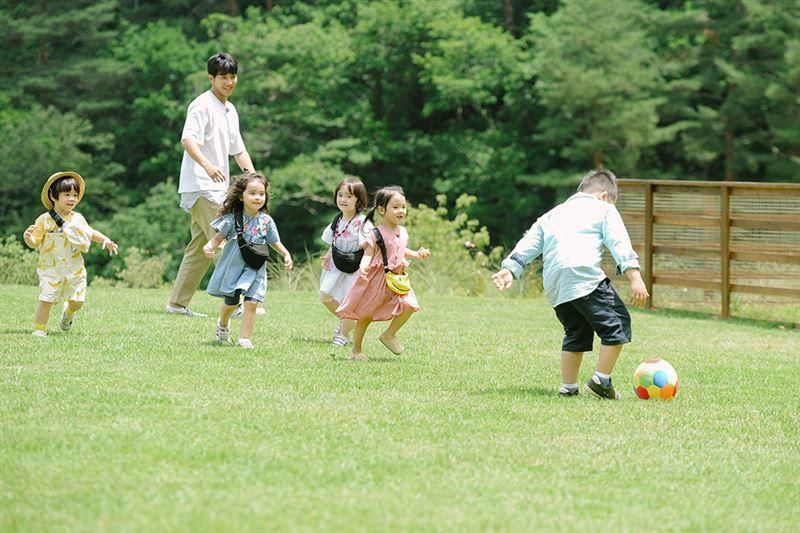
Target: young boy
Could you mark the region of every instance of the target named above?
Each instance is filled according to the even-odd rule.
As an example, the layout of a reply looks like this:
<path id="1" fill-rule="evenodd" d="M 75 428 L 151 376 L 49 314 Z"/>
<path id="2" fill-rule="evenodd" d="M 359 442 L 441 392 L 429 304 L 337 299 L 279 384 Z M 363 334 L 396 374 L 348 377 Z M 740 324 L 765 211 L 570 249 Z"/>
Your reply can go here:
<path id="1" fill-rule="evenodd" d="M 181 140 L 184 151 L 181 167 L 179 189 L 181 207 L 191 214 L 191 239 L 185 249 L 183 257 L 166 310 L 167 313 L 191 316 L 205 316 L 189 310 L 188 305 L 212 261 L 204 255 L 203 246 L 216 234 L 210 225 L 227 194 L 230 176 L 229 159 L 231 155 L 243 172 L 252 172 L 254 167 L 240 134 L 238 114 L 235 107 L 229 100 L 238 83 L 238 61 L 227 53 L 219 53 L 209 59 L 207 65 L 208 78 L 211 88 L 193 100 L 188 109 Z"/>
<path id="2" fill-rule="evenodd" d="M 542 255 L 544 264 L 543 283 L 548 299 L 565 331 L 561 357 L 562 385 L 558 392 L 561 397 L 578 395 L 578 374 L 584 352 L 593 350 L 593 334 L 598 333 L 602 344 L 595 374 L 584 384 L 587 392 L 601 399 L 620 399 L 611 382 L 611 374 L 623 345 L 631 340 L 630 314 L 600 267 L 603 244 L 609 249 L 616 262 L 618 273 L 624 273 L 629 278 L 632 304 L 642 306 L 649 295 L 639 271 L 638 256 L 632 247 L 627 231 L 615 206 L 617 195 L 616 177 L 609 170 L 592 170 L 583 177 L 576 194 L 538 219 L 503 262 L 499 271 L 492 276 L 493 283 L 501 291 L 510 287 L 514 278 L 519 278 L 525 265 Z"/>

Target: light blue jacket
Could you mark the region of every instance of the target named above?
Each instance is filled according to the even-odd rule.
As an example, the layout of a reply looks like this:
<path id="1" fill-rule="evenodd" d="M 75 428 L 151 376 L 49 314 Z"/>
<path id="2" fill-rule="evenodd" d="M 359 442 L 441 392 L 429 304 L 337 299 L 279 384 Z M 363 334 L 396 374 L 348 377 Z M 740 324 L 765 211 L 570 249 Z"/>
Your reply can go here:
<path id="1" fill-rule="evenodd" d="M 606 276 L 601 267 L 603 245 L 609 249 L 617 265 L 617 274 L 632 268 L 639 268 L 638 256 L 632 247 L 629 236 L 620 215 L 615 206 L 586 193 L 579 192 L 538 219 L 502 263 L 502 267 L 507 269 L 518 279 L 524 267 L 539 256 L 543 256 L 543 284 L 549 303 L 554 307 L 591 293 Z"/>

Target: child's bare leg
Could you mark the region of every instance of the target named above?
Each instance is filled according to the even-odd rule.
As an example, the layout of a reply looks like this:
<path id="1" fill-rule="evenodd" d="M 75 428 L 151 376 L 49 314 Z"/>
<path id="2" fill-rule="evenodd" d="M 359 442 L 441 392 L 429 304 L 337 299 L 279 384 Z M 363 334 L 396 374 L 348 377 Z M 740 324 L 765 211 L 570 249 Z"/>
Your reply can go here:
<path id="1" fill-rule="evenodd" d="M 231 315 L 237 309 L 238 305 L 228 305 L 223 303 L 220 310 L 219 323 L 223 328 L 228 328 Z"/>
<path id="2" fill-rule="evenodd" d="M 342 322 L 342 335 L 346 337 L 350 337 L 350 334 L 353 330 L 356 324 L 356 321 L 347 319 L 343 319 Z"/>
<path id="3" fill-rule="evenodd" d="M 385 330 L 384 334 L 384 338 L 393 338 L 397 333 L 402 326 L 407 322 L 414 312 L 414 311 L 410 309 L 406 309 L 403 313 L 394 317 L 390 323 L 389 327 Z"/>
<path id="4" fill-rule="evenodd" d="M 596 370 L 602 374 L 611 375 L 622 349 L 622 343 L 617 345 L 601 345 L 597 366 Z"/>
<path id="5" fill-rule="evenodd" d="M 53 302 L 40 301 L 38 303 L 35 314 L 35 324 L 38 329 L 46 329 L 42 326 L 46 326 L 49 318 L 50 311 L 53 305 Z"/>
<path id="6" fill-rule="evenodd" d="M 362 345 L 366 330 L 372 320 L 369 318 L 365 318 L 357 321 L 354 329 L 353 346 L 351 354 L 351 358 L 360 360 L 364 360 L 367 358 L 363 351 Z"/>
<path id="7" fill-rule="evenodd" d="M 578 376 L 584 352 L 574 352 L 562 351 L 561 356 L 561 361 L 562 383 L 567 384 L 576 384 L 578 380 Z"/>
<path id="8" fill-rule="evenodd" d="M 249 339 L 252 333 L 256 315 L 257 303 L 255 300 L 251 301 L 245 300 L 243 306 L 242 326 L 239 337 Z"/>
<path id="9" fill-rule="evenodd" d="M 334 299 L 326 293 L 320 291 L 320 301 L 332 314 L 336 314 L 336 309 L 340 306 L 339 302 Z"/>

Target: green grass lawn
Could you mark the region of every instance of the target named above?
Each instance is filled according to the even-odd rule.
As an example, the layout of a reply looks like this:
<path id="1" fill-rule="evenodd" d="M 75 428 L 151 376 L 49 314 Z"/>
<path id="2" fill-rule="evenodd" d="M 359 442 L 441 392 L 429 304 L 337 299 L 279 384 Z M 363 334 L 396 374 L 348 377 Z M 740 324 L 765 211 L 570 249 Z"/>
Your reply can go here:
<path id="1" fill-rule="evenodd" d="M 270 292 L 253 338 L 257 350 L 247 351 L 212 344 L 218 301 L 198 292 L 195 307 L 212 316 L 192 319 L 162 314 L 168 291 L 94 288 L 71 333 L 59 332 L 54 309 L 48 339 L 30 336 L 37 287 L 4 287 L 0 321 L 1 388 L 0 531 L 59 530 L 154 531 L 373 530 L 537 530 L 541 529 L 797 531 L 800 523 L 800 332 L 758 324 L 634 311 L 634 342 L 624 350 L 614 377 L 624 396 L 619 402 L 600 402 L 585 396 L 558 399 L 560 326 L 545 300 L 419 297 L 423 308 L 401 333 L 407 353 L 394 357 L 377 340 L 381 324 L 367 330 L 368 363 L 350 362 L 328 343 L 335 323 L 311 293 Z M 671 402 L 637 400 L 629 381 L 641 359 L 668 358 L 682 379 L 677 399 Z M 581 378 L 589 377 L 597 352 L 587 355 Z"/>

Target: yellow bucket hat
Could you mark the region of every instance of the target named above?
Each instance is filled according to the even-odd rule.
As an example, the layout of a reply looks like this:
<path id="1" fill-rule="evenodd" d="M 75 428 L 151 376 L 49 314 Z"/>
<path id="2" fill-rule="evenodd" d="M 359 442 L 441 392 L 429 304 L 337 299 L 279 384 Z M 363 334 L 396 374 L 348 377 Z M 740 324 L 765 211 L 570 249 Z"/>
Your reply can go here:
<path id="1" fill-rule="evenodd" d="M 78 204 L 81 200 L 85 191 L 85 182 L 82 176 L 77 173 L 69 171 L 64 171 L 55 173 L 48 178 L 41 191 L 41 201 L 45 208 L 49 210 L 54 207 L 52 200 L 49 197 L 48 192 L 52 184 L 58 179 L 66 177 L 70 177 L 75 178 L 79 185 Z"/>

